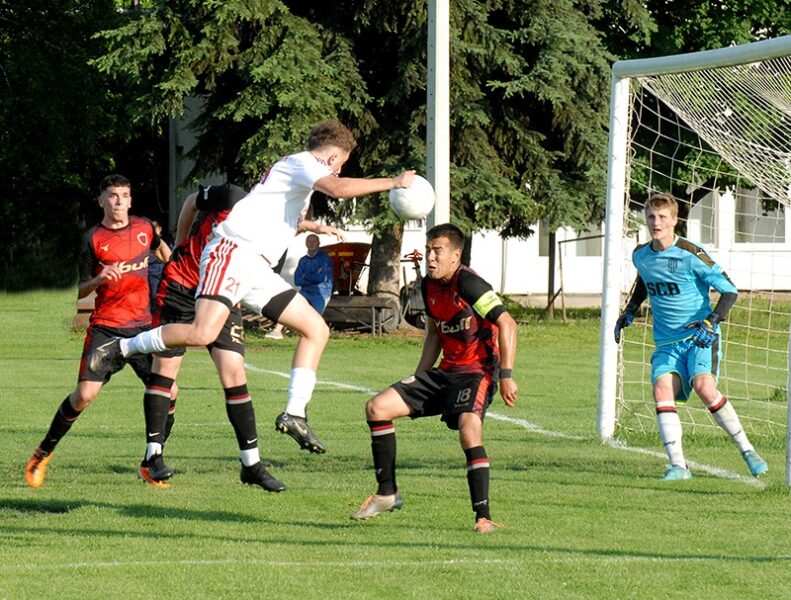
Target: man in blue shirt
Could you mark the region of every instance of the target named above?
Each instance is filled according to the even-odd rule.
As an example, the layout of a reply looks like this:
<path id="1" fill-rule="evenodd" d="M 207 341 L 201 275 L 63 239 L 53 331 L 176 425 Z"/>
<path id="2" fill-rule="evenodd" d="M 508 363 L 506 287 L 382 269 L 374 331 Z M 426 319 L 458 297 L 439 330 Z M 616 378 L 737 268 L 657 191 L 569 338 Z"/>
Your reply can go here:
<path id="1" fill-rule="evenodd" d="M 638 272 L 631 297 L 615 328 L 615 339 L 619 344 L 622 329 L 630 325 L 643 301 L 649 297 L 653 319 L 653 336 L 656 348 L 651 358 L 653 391 L 659 432 L 671 464 L 662 479 L 669 480 L 684 480 L 692 477 L 683 454 L 681 422 L 677 412 L 676 400 L 685 402 L 693 388 L 721 428 L 728 433 L 738 447 L 753 476 L 760 476 L 768 470 L 767 464 L 755 451 L 747 436 L 733 407 L 716 387 L 721 355 L 719 322 L 723 320 L 738 297 L 738 291 L 721 267 L 699 246 L 674 234 L 678 219 L 678 205 L 670 194 L 657 194 L 649 199 L 645 206 L 646 219 L 652 242 L 636 247 L 631 258 Z M 719 292 L 720 298 L 713 310 L 710 301 L 710 288 Z"/>
<path id="2" fill-rule="evenodd" d="M 299 259 L 294 276 L 295 285 L 299 286 L 301 295 L 305 297 L 309 303 L 319 314 L 323 314 L 332 293 L 333 283 L 333 263 L 331 257 L 320 249 L 320 238 L 314 234 L 309 234 L 306 239 L 307 254 Z M 270 339 L 282 339 L 283 324 L 278 323 L 264 336 Z"/>

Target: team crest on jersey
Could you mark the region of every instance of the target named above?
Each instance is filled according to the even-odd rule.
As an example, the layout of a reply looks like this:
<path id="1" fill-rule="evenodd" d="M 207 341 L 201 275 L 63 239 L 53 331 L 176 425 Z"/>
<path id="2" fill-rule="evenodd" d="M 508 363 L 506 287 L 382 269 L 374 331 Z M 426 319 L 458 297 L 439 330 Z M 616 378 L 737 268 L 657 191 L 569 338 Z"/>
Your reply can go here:
<path id="1" fill-rule="evenodd" d="M 149 245 L 149 241 L 148 234 L 145 232 L 141 232 L 137 234 L 137 241 L 143 246 L 147 246 Z"/>
<path id="2" fill-rule="evenodd" d="M 667 259 L 668 267 L 668 268 L 671 273 L 675 273 L 679 267 L 681 261 L 677 258 L 672 258 L 672 257 Z"/>

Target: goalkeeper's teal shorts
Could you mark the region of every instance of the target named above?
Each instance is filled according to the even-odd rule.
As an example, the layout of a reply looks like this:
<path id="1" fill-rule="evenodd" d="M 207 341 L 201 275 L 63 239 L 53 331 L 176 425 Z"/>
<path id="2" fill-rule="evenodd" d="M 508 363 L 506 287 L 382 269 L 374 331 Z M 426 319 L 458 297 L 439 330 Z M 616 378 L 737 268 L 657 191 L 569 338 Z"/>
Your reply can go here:
<path id="1" fill-rule="evenodd" d="M 721 354 L 720 337 L 718 333 L 713 344 L 708 348 L 701 348 L 695 345 L 691 338 L 657 347 L 651 356 L 651 365 L 652 369 L 651 378 L 652 384 L 660 377 L 668 373 L 675 373 L 680 377 L 682 386 L 675 400 L 685 402 L 692 392 L 692 381 L 697 375 L 708 374 L 713 376 L 716 382 L 718 377 Z"/>

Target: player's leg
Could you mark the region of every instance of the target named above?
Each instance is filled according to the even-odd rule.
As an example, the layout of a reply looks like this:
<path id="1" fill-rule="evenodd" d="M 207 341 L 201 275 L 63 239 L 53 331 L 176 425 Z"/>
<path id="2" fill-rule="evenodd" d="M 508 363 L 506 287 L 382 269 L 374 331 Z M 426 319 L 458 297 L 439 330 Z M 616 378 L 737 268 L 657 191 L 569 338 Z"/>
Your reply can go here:
<path id="1" fill-rule="evenodd" d="M 225 395 L 226 413 L 235 433 L 240 453 L 241 468 L 240 478 L 243 483 L 257 485 L 268 491 L 280 492 L 286 489 L 285 485 L 269 473 L 262 463 L 260 457 L 255 413 L 252 398 L 249 392 L 244 367 L 244 355 L 243 332 L 241 311 L 234 309 L 220 335 L 210 348 L 212 358 L 216 366 Z"/>
<path id="2" fill-rule="evenodd" d="M 398 510 L 404 505 L 396 483 L 396 438 L 394 420 L 412 414 L 412 409 L 393 387 L 388 387 L 366 403 L 366 418 L 371 436 L 371 448 L 377 485 L 376 493 L 368 497 L 356 512 L 351 515 L 351 519 L 362 520 L 374 517 L 383 512 Z"/>
<path id="3" fill-rule="evenodd" d="M 124 366 L 124 361 L 117 361 L 107 365 L 96 371 L 90 369 L 85 358 L 97 347 L 114 336 L 100 328 L 89 327 L 85 338 L 79 370 L 77 387 L 61 403 L 56 411 L 46 434 L 26 465 L 25 474 L 28 484 L 35 488 L 44 484 L 47 468 L 55 448 L 62 438 L 66 435 L 82 412 L 86 408 L 96 399 L 104 383 L 108 381 L 112 375 Z"/>
<path id="4" fill-rule="evenodd" d="M 716 380 L 716 365 L 718 361 L 714 361 L 714 368 L 706 367 L 706 360 L 712 356 L 712 348 L 707 349 L 699 349 L 699 356 L 696 364 L 700 365 L 700 372 L 695 373 L 692 385 L 696 393 L 710 412 L 715 421 L 731 438 L 737 446 L 752 475 L 757 477 L 765 473 L 769 469 L 766 461 L 756 452 L 747 435 L 733 406 L 723 394 L 718 390 Z"/>
<path id="5" fill-rule="evenodd" d="M 686 400 L 691 390 L 689 386 L 685 358 L 690 348 L 694 346 L 688 341 L 657 347 L 651 358 L 652 371 L 651 375 L 653 395 L 659 433 L 669 461 L 669 467 L 662 479 L 669 480 L 679 480 L 692 478 L 683 453 L 683 432 L 676 404 L 676 399 Z"/>
<path id="6" fill-rule="evenodd" d="M 490 533 L 499 525 L 492 521 L 489 498 L 490 465 L 487 453 L 483 443 L 483 419 L 497 389 L 496 383 L 487 375 L 449 375 L 446 397 L 446 406 L 443 418 L 450 428 L 458 428 L 460 444 L 465 454 L 467 481 L 475 523 L 474 530 L 479 533 Z"/>
<path id="7" fill-rule="evenodd" d="M 675 400 L 682 386 L 681 379 L 677 372 L 664 373 L 653 381 L 653 394 L 657 419 L 658 430 L 668 458 L 669 466 L 663 478 L 667 480 L 682 480 L 691 478 L 683 451 L 683 431 Z"/>
<path id="8" fill-rule="evenodd" d="M 165 464 L 163 455 L 164 445 L 169 434 L 168 420 L 172 422 L 171 409 L 175 404 L 174 400 L 178 392 L 176 380 L 183 358 L 183 349 L 178 349 L 165 356 L 153 356 L 150 373 L 146 378 L 144 370 L 137 373 L 145 382 L 144 405 L 144 413 L 146 429 L 146 450 L 138 471 L 139 477 L 144 481 L 160 488 L 169 488 L 167 481 L 172 477 L 173 471 Z M 133 366 L 146 358 L 142 356 L 134 356 L 129 358 Z"/>
<path id="9" fill-rule="evenodd" d="M 323 319 L 308 303 L 302 295 L 287 292 L 273 298 L 265 309 L 268 317 L 298 333 L 300 337 L 296 347 L 291 369 L 287 403 L 284 412 L 277 417 L 276 429 L 291 436 L 299 443 L 301 448 L 320 454 L 325 452 L 326 448 L 313 432 L 307 422 L 307 406 L 311 399 L 317 377 L 316 373 L 323 352 L 329 338 L 329 329 Z"/>

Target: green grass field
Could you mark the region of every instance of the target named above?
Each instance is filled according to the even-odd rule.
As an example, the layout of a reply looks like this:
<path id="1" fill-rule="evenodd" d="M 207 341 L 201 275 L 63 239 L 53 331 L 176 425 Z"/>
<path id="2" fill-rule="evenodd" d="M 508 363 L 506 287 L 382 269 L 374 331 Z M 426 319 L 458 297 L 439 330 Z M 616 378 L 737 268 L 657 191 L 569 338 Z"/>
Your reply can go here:
<path id="1" fill-rule="evenodd" d="M 192 351 L 185 360 L 175 429 L 167 448 L 168 463 L 176 470 L 172 490 L 156 490 L 136 480 L 135 470 L 144 448 L 142 386 L 129 369 L 117 375 L 56 450 L 44 487 L 29 490 L 21 472 L 64 396 L 73 389 L 83 335 L 70 330 L 75 294 L 69 290 L 0 296 L 0 364 L 3 410 L 0 428 L 0 598 L 427 598 L 438 599 L 495 598 L 787 598 L 791 575 L 788 523 L 790 497 L 783 483 L 784 450 L 776 444 L 758 445 L 771 465 L 762 484 L 748 479 L 740 456 L 725 435 L 686 439 L 687 458 L 703 466 L 692 481 L 669 484 L 657 480 L 665 468 L 659 440 L 648 435 L 628 440 L 646 453 L 600 445 L 595 432 L 599 322 L 587 318 L 564 325 L 536 320 L 521 327 L 516 375 L 522 393 L 518 407 L 508 410 L 497 397 L 486 424 L 486 447 L 492 463 L 491 499 L 494 518 L 505 526 L 490 536 L 474 535 L 462 454 L 455 435 L 434 419 L 398 421 L 399 485 L 406 503 L 402 510 L 359 524 L 348 517 L 375 487 L 363 407 L 370 394 L 413 370 L 421 340 L 404 336 L 381 337 L 333 335 L 325 355 L 311 409 L 311 423 L 330 450 L 323 456 L 309 455 L 272 427 L 284 404 L 293 338 L 278 343 L 250 336 L 247 359 L 263 455 L 290 489 L 277 495 L 239 484 L 237 452 L 218 381 L 205 351 Z"/>

